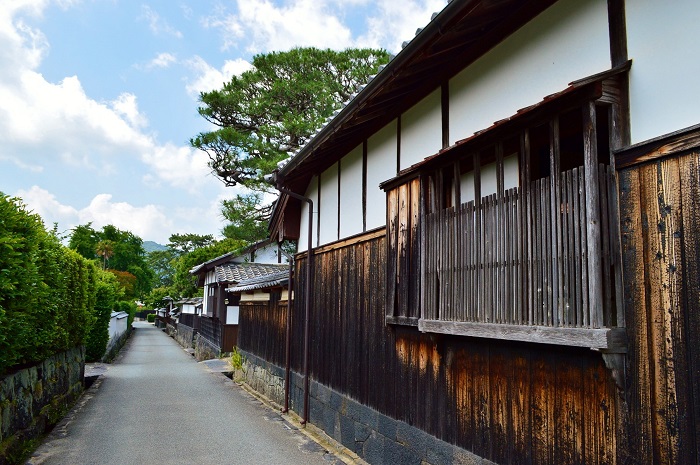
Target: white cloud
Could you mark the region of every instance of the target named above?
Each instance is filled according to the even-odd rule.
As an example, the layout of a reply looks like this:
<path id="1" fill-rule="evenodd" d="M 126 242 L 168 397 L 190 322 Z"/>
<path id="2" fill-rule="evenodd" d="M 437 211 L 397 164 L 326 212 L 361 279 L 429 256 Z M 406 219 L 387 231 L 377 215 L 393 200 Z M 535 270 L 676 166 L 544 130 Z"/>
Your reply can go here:
<path id="1" fill-rule="evenodd" d="M 213 180 L 208 177 L 210 170 L 207 164 L 207 156 L 196 149 L 168 144 L 143 152 L 142 161 L 153 169 L 153 174 L 144 175 L 143 181 L 147 184 L 158 184 L 162 181 L 192 193 L 197 192 L 203 183 L 209 183 Z"/>
<path id="2" fill-rule="evenodd" d="M 150 61 L 147 66 L 149 68 L 166 68 L 177 61 L 175 55 L 168 53 L 161 53 Z"/>
<path id="3" fill-rule="evenodd" d="M 447 5 L 447 0 L 406 0 L 399 2 L 392 0 L 379 0 L 376 5 L 376 13 L 367 18 L 367 32 L 358 38 L 357 45 L 361 46 L 382 47 L 394 53 L 398 53 L 401 49 L 401 44 L 414 38 L 417 29 L 425 27 L 429 23 L 433 13 L 441 11 Z"/>
<path id="4" fill-rule="evenodd" d="M 227 60 L 221 70 L 215 68 L 210 65 L 201 57 L 196 56 L 186 62 L 189 68 L 195 72 L 196 76 L 195 80 L 186 85 L 187 92 L 194 98 L 198 97 L 200 93 L 222 88 L 224 83 L 229 81 L 235 75 L 239 75 L 248 70 L 252 69 L 252 65 L 247 61 L 243 59 Z"/>
<path id="5" fill-rule="evenodd" d="M 0 9 L 0 59 L 4 65 L 0 67 L 0 147 L 4 147 L 1 160 L 32 172 L 39 172 L 49 160 L 58 159 L 73 166 L 82 165 L 102 175 L 117 173 L 116 160 L 122 166 L 130 162 L 145 163 L 154 180 L 185 189 L 190 192 L 211 181 L 207 176 L 206 162 L 195 156 L 191 148 L 158 143 L 148 131 L 148 121 L 145 114 L 139 110 L 137 96 L 124 92 L 111 102 L 99 102 L 89 97 L 77 76 L 69 76 L 56 83 L 47 81 L 37 69 L 48 47 L 41 32 L 22 26 L 21 18 L 13 22 L 6 10 Z M 23 4 L 27 8 L 34 6 L 32 13 L 38 15 L 45 3 L 37 2 Z M 20 11 L 16 5 L 8 11 Z"/>
<path id="6" fill-rule="evenodd" d="M 224 49 L 236 47 L 238 42 L 246 41 L 245 49 L 253 53 L 286 50 L 296 46 L 315 46 L 321 48 L 343 49 L 352 45 L 351 31 L 329 9 L 325 1 L 313 0 L 296 0 L 279 6 L 268 0 L 237 0 L 238 11 L 236 15 L 221 15 L 219 11 L 216 16 L 206 21 L 205 26 L 221 29 Z"/>
<path id="7" fill-rule="evenodd" d="M 55 196 L 48 191 L 37 186 L 33 186 L 28 190 L 21 190 L 14 195 L 21 198 L 30 210 L 40 215 L 49 229 L 56 222 L 61 230 L 69 230 L 77 226 L 91 222 L 93 228 L 100 229 L 106 225 L 113 225 L 120 229 L 130 231 L 145 240 L 155 240 L 165 244 L 174 225 L 173 219 L 168 217 L 160 206 L 149 204 L 141 206 L 135 206 L 125 202 L 114 202 L 111 194 L 100 194 L 94 197 L 86 207 L 80 209 L 60 203 Z"/>
<path id="8" fill-rule="evenodd" d="M 142 14 L 139 19 L 143 19 L 147 21 L 150 29 L 155 36 L 163 34 L 172 36 L 178 38 L 182 38 L 183 34 L 178 30 L 173 27 L 155 11 L 150 7 L 146 5 L 142 5 Z"/>
<path id="9" fill-rule="evenodd" d="M 136 128 L 145 127 L 147 124 L 147 120 L 145 116 L 138 111 L 137 98 L 134 94 L 128 93 L 123 93 L 115 100 L 111 104 L 114 111 L 119 115 L 125 118 L 129 122 L 131 126 Z"/>

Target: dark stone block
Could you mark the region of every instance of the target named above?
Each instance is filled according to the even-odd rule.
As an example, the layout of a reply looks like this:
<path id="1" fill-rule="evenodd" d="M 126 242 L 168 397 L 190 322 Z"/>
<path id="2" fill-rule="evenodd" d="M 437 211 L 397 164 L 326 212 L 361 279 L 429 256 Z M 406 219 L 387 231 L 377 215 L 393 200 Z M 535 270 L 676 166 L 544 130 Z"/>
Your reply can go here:
<path id="1" fill-rule="evenodd" d="M 361 456 L 364 460 L 371 464 L 379 464 L 383 463 L 384 445 L 385 441 L 383 437 L 377 434 L 373 434 L 365 441 Z"/>
<path id="2" fill-rule="evenodd" d="M 325 421 L 325 409 L 324 405 L 315 398 L 311 397 L 309 403 L 309 421 L 325 429 L 324 423 Z M 299 404 L 301 409 L 303 411 L 303 401 Z"/>
<path id="3" fill-rule="evenodd" d="M 450 465 L 453 461 L 453 446 L 445 442 L 431 436 L 429 436 L 426 442 L 426 457 L 428 462 L 434 465 Z"/>
<path id="4" fill-rule="evenodd" d="M 340 437 L 336 439 L 344 446 L 354 451 L 355 445 L 355 422 L 351 419 L 341 414 L 338 415 L 339 423 Z"/>
<path id="5" fill-rule="evenodd" d="M 354 440 L 357 442 L 365 442 L 369 437 L 373 431 L 369 427 L 363 424 L 354 422 Z"/>
<path id="6" fill-rule="evenodd" d="M 373 430 L 377 430 L 378 426 L 378 421 L 380 414 L 375 410 L 363 405 L 359 405 L 360 415 L 359 422 L 368 426 Z"/>
<path id="7" fill-rule="evenodd" d="M 338 412 L 340 412 L 344 409 L 342 407 L 343 405 L 343 396 L 342 396 L 338 393 L 334 391 L 330 392 L 329 404 L 332 409 Z"/>
<path id="8" fill-rule="evenodd" d="M 398 443 L 390 440 L 385 440 L 384 446 L 383 459 L 382 463 L 386 465 L 420 465 L 422 460 L 421 457 L 409 449 Z"/>
<path id="9" fill-rule="evenodd" d="M 452 451 L 453 449 L 452 463 L 456 465 L 485 465 L 485 463 L 491 463 L 484 459 L 470 452 L 460 448 L 453 446 Z"/>
<path id="10" fill-rule="evenodd" d="M 339 415 L 337 412 L 331 409 L 324 405 L 323 414 L 322 429 L 330 436 L 335 438 L 336 430 L 337 418 Z"/>
<path id="11" fill-rule="evenodd" d="M 378 417 L 377 430 L 379 433 L 387 438 L 392 441 L 396 441 L 397 423 L 398 421 L 380 413 Z"/>
<path id="12" fill-rule="evenodd" d="M 361 421 L 361 412 L 363 408 L 367 408 L 362 406 L 357 402 L 350 399 L 346 399 L 345 406 L 345 415 L 355 421 Z"/>
<path id="13" fill-rule="evenodd" d="M 397 422 L 397 433 L 396 431 L 397 442 L 401 443 L 422 457 L 426 457 L 426 449 L 429 435 L 425 432 L 404 422 Z"/>
<path id="14" fill-rule="evenodd" d="M 319 383 L 312 383 L 314 387 L 309 391 L 316 394 L 313 396 L 315 397 L 324 404 L 329 405 L 331 397 L 331 390 L 325 386 Z"/>

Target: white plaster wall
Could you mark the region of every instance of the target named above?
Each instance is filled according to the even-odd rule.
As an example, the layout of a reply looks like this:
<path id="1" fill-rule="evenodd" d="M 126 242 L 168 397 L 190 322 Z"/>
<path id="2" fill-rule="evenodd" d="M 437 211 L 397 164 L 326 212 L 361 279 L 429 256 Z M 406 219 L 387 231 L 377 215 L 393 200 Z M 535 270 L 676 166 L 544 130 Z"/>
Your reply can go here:
<path id="1" fill-rule="evenodd" d="M 362 188 L 362 181 L 363 155 L 362 144 L 341 159 L 340 166 L 340 239 L 364 232 L 363 231 Z"/>
<path id="2" fill-rule="evenodd" d="M 386 225 L 386 193 L 378 187 L 380 183 L 393 177 L 397 174 L 397 122 L 396 119 L 368 139 L 367 162 L 367 230 L 372 229 Z"/>
<path id="3" fill-rule="evenodd" d="M 507 190 L 519 186 L 519 171 L 518 154 L 508 156 L 503 158 L 504 172 L 504 188 Z M 490 163 L 481 167 L 481 196 L 484 197 L 497 192 L 497 174 L 496 163 Z M 462 204 L 464 203 L 475 200 L 474 181 L 474 172 L 466 172 L 460 178 L 460 192 Z"/>
<path id="4" fill-rule="evenodd" d="M 314 176 L 311 180 L 304 195 L 312 200 L 314 209 L 312 241 L 312 246 L 317 247 L 317 225 L 316 216 L 318 212 L 318 198 L 317 177 Z M 298 241 L 298 252 L 307 251 L 307 245 L 309 214 L 308 202 L 304 201 L 301 208 L 300 223 L 300 238 Z"/>
<path id="5" fill-rule="evenodd" d="M 319 212 L 320 218 L 320 227 L 319 231 L 320 237 L 320 245 L 330 243 L 338 240 L 338 223 L 339 219 L 338 214 L 338 162 L 321 174 L 321 187 Z"/>
<path id="6" fill-rule="evenodd" d="M 195 305 L 191 304 L 183 304 L 182 306 L 181 313 L 184 314 L 195 314 Z"/>
<path id="7" fill-rule="evenodd" d="M 520 109 L 541 101 L 543 97 L 565 89 L 570 82 L 607 70 L 611 67 L 606 0 L 560 0 L 455 77 L 450 81 L 449 130 L 451 144 L 491 125 L 496 121 L 513 115 Z M 659 2 L 659 9 L 666 3 Z"/>
<path id="8" fill-rule="evenodd" d="M 239 306 L 227 306 L 227 318 L 225 324 L 238 324 L 239 320 Z"/>
<path id="9" fill-rule="evenodd" d="M 700 123 L 700 88 L 698 84 L 700 73 L 700 49 L 697 29 L 700 22 L 700 3 L 696 0 L 675 0 L 671 2 L 663 2 L 656 0 L 625 1 L 628 39 L 628 53 L 633 62 L 630 74 L 631 143 L 637 143 Z"/>
<path id="10" fill-rule="evenodd" d="M 400 170 L 405 169 L 421 161 L 426 157 L 437 153 L 442 147 L 442 122 L 441 99 L 441 90 L 437 89 L 401 116 L 401 141 Z"/>

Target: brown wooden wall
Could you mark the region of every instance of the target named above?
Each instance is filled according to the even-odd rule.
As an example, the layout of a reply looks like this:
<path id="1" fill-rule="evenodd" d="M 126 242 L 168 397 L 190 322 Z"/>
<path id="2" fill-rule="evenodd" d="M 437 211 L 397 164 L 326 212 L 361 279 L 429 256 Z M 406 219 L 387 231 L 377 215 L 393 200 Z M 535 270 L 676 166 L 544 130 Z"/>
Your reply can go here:
<path id="1" fill-rule="evenodd" d="M 631 463 L 694 464 L 700 460 L 700 256 L 700 151 L 695 149 L 688 152 L 625 168 L 619 172 L 626 319 L 630 344 L 628 373 Z"/>
<path id="2" fill-rule="evenodd" d="M 239 307 L 239 322 L 238 345 L 241 349 L 258 356 L 280 367 L 284 367 L 285 361 L 285 345 L 287 301 L 279 301 L 279 292 L 272 293 L 270 302 L 240 302 Z"/>
<path id="3" fill-rule="evenodd" d="M 326 247 L 316 255 L 312 313 L 310 369 L 312 378 L 381 412 L 498 463 L 539 464 L 595 464 L 616 463 L 616 430 L 618 426 L 615 385 L 599 354 L 590 350 L 462 337 L 423 334 L 413 327 L 385 324 L 386 236 L 375 236 L 369 240 L 351 243 L 339 248 Z M 306 256 L 297 260 L 295 296 L 293 307 L 293 369 L 300 373 L 302 368 L 304 291 Z M 266 344 L 275 344 L 269 337 Z"/>

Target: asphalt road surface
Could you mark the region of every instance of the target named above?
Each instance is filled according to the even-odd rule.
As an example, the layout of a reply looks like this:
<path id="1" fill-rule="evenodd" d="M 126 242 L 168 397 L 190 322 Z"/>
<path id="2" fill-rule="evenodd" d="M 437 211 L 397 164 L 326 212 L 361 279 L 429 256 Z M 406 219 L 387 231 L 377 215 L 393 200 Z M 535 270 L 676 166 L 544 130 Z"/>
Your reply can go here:
<path id="1" fill-rule="evenodd" d="M 342 463 L 338 458 L 310 439 L 276 412 L 221 374 L 211 372 L 203 364 L 199 364 L 172 339 L 150 324 L 135 322 L 136 329 L 116 360 L 83 396 L 76 406 L 54 430 L 29 460 L 28 464 L 145 464 L 317 464 Z"/>

